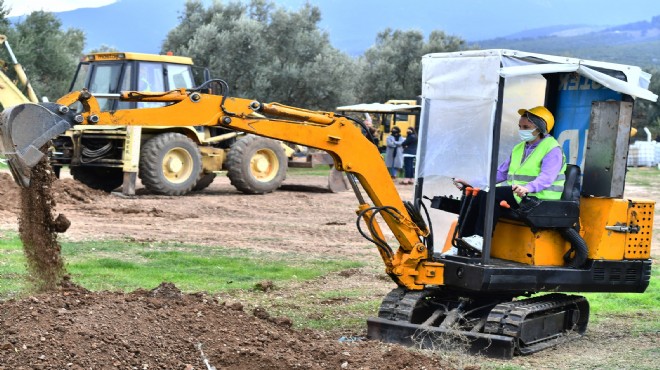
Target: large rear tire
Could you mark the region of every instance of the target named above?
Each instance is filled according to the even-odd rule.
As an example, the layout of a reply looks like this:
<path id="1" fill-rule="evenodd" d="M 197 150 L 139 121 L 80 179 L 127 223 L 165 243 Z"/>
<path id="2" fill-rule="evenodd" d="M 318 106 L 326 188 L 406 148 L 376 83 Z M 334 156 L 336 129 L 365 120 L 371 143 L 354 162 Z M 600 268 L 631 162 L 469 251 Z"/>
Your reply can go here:
<path id="1" fill-rule="evenodd" d="M 195 142 L 184 135 L 177 133 L 170 132 L 161 134 L 150 139 L 143 145 L 140 155 L 139 176 L 144 186 L 155 193 L 166 195 L 184 195 L 191 191 L 199 179 L 201 172 L 201 153 Z"/>
<path id="2" fill-rule="evenodd" d="M 236 142 L 231 148 L 227 156 L 226 166 L 228 171 L 227 175 L 232 185 L 242 192 L 248 194 L 260 194 L 272 192 L 280 186 L 286 177 L 287 163 L 287 159 L 284 151 L 278 142 L 273 140 L 252 135 L 247 135 Z"/>
<path id="3" fill-rule="evenodd" d="M 123 184 L 123 172 L 121 168 L 103 167 L 87 167 L 75 166 L 70 168 L 70 173 L 73 178 L 78 181 L 93 189 L 101 190 L 106 192 L 110 192 Z"/>

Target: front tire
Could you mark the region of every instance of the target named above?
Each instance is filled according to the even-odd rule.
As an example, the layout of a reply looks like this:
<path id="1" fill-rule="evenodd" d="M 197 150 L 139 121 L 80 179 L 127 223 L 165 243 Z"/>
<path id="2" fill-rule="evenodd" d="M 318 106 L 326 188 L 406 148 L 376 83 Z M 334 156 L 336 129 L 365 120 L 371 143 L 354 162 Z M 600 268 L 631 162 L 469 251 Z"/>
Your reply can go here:
<path id="1" fill-rule="evenodd" d="M 177 133 L 170 132 L 161 134 L 150 139 L 143 145 L 140 155 L 139 176 L 144 186 L 152 192 L 165 195 L 184 195 L 191 191 L 197 182 L 201 173 L 201 153 L 195 142 L 184 135 Z"/>
<path id="2" fill-rule="evenodd" d="M 287 163 L 287 159 L 283 149 L 277 141 L 251 135 L 247 135 L 236 142 L 231 148 L 227 156 L 226 166 L 228 171 L 227 175 L 232 185 L 242 192 L 248 194 L 262 194 L 271 192 L 277 189 L 282 183 L 286 177 Z"/>

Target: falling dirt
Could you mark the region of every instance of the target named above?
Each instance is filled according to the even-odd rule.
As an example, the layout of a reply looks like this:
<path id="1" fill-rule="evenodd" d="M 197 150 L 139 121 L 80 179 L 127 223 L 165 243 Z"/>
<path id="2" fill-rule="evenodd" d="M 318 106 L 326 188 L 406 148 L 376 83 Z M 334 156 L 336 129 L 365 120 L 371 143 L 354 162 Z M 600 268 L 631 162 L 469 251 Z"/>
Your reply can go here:
<path id="1" fill-rule="evenodd" d="M 65 274 L 64 262 L 61 255 L 61 247 L 57 240 L 57 232 L 64 232 L 70 224 L 64 215 L 52 216 L 55 203 L 52 192 L 52 184 L 54 179 L 48 162 L 46 158 L 32 168 L 30 185 L 26 188 L 21 188 L 20 195 L 19 233 L 23 246 L 30 281 L 37 291 L 43 291 L 54 290 Z"/>

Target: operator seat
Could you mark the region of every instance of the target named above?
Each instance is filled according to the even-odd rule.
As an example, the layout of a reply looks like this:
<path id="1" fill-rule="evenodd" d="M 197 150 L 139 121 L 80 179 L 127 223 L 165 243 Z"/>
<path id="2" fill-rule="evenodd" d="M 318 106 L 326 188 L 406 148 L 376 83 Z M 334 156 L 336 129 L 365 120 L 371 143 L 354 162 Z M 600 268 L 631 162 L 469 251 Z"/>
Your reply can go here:
<path id="1" fill-rule="evenodd" d="M 559 200 L 540 200 L 533 198 L 528 199 L 521 202 L 519 209 L 515 210 L 504 210 L 501 217 L 523 222 L 529 226 L 532 230 L 550 228 L 573 228 L 579 225 L 580 176 L 581 174 L 580 167 L 576 165 L 566 164 L 564 189 Z"/>

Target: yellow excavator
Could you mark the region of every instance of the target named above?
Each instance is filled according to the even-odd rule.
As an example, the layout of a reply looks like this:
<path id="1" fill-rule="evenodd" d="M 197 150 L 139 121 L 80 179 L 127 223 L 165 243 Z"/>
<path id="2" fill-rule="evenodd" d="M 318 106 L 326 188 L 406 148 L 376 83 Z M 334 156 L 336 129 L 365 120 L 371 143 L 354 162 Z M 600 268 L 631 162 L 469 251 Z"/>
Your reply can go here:
<path id="1" fill-rule="evenodd" d="M 357 210 L 359 232 L 375 246 L 395 287 L 383 300 L 377 317 L 367 319 L 368 337 L 380 340 L 431 347 L 444 336 L 463 338 L 470 350 L 498 357 L 533 353 L 585 333 L 589 317 L 589 304 L 584 297 L 563 292 L 645 292 L 651 277 L 650 252 L 654 212 L 653 201 L 624 198 L 625 166 L 634 98 L 658 99 L 645 88 L 650 77 L 636 67 L 506 50 L 488 50 L 455 53 L 429 54 L 423 58 L 422 109 L 414 201 L 402 201 L 374 142 L 365 136 L 364 123 L 332 112 L 321 112 L 230 96 L 226 81 L 209 81 L 198 87 L 160 92 L 121 91 L 121 102 L 166 103 L 162 107 L 103 111 L 96 96 L 86 90 L 72 92 L 53 103 L 21 104 L 3 112 L 0 122 L 2 148 L 17 183 L 28 187 L 33 166 L 42 159 L 48 141 L 75 125 L 156 125 L 217 126 L 324 150 L 333 157 L 336 170 L 344 171 L 359 203 Z M 485 235 L 482 253 L 475 253 L 458 243 L 473 191 L 458 192 L 451 184 L 453 175 L 484 189 L 493 188 L 498 160 L 511 149 L 517 108 L 544 104 L 556 116 L 555 133 L 570 164 L 561 200 L 541 201 L 499 220 L 494 235 Z M 220 85 L 219 94 L 205 93 L 212 82 Z M 487 194 L 488 207 L 495 207 L 492 191 Z M 492 218 L 486 218 L 486 230 L 494 224 Z M 457 254 L 443 253 L 454 247 L 458 248 Z"/>

